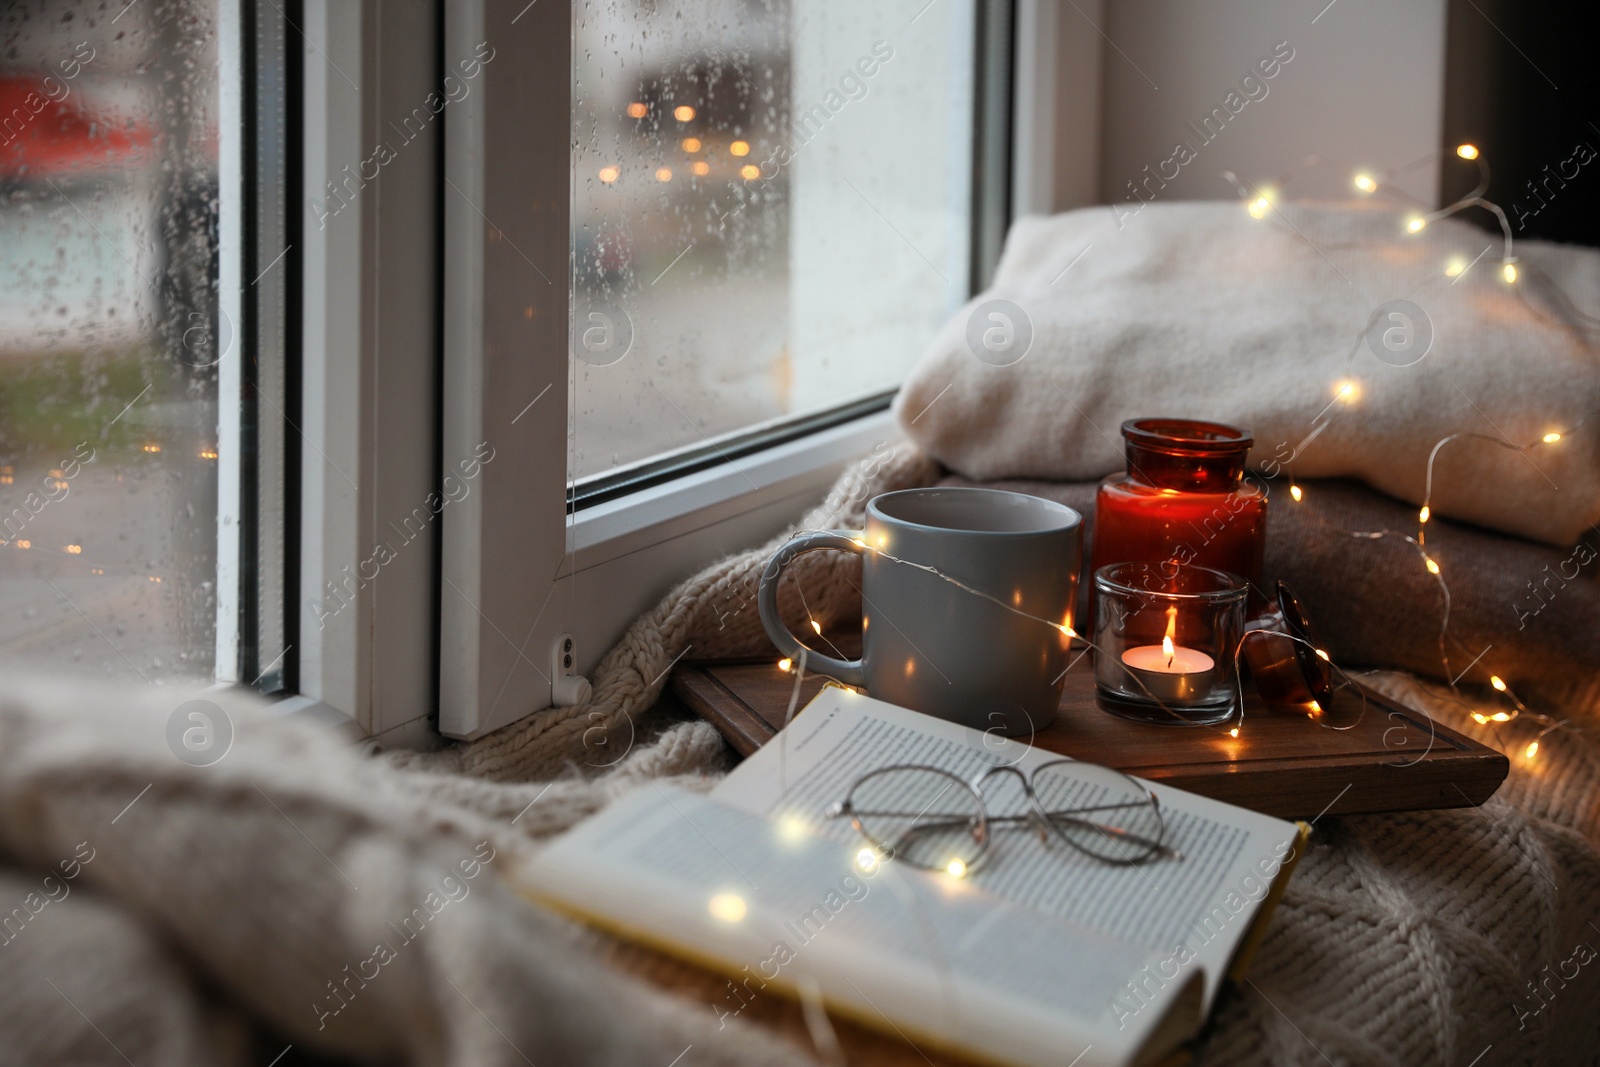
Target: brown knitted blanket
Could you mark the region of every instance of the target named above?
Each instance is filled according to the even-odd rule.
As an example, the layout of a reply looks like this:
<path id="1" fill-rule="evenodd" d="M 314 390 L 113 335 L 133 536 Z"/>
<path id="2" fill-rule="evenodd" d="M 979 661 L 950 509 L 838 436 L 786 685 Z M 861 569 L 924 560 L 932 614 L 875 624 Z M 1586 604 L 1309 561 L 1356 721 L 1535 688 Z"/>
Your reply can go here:
<path id="1" fill-rule="evenodd" d="M 780 1036 L 741 1017 L 722 1026 L 704 996 L 656 992 L 604 965 L 609 944 L 518 899 L 503 877 L 518 862 L 539 863 L 537 843 L 643 781 L 665 777 L 703 788 L 725 769 L 726 750 L 706 723 L 650 724 L 663 668 L 691 642 L 706 655 L 762 652 L 752 592 L 770 544 L 698 574 L 637 624 L 601 665 L 590 705 L 550 712 L 441 754 L 366 758 L 321 730 L 279 719 L 246 699 L 209 694 L 234 726 L 229 754 L 206 768 L 175 760 L 166 731 L 183 695 L 0 681 L 0 1064 L 86 1063 L 291 1064 L 305 1053 L 351 1061 L 429 1064 L 798 1064 L 832 1056 L 820 1026 Z M 1324 819 L 1277 913 L 1243 994 L 1224 1008 L 1204 1061 L 1216 1064 L 1591 1064 L 1600 1045 L 1600 965 L 1600 749 L 1593 740 L 1597 707 L 1573 698 L 1557 710 L 1573 723 L 1547 737 L 1535 762 L 1517 757 L 1502 791 L 1481 809 Z M 1314 586 L 1316 538 L 1306 536 L 1290 578 L 1313 604 L 1341 656 L 1420 669 L 1438 617 L 1395 590 L 1392 630 L 1334 620 L 1341 585 Z M 935 480 L 940 472 L 913 455 L 868 475 L 855 470 L 802 526 L 856 527 L 872 493 Z M 1518 726 L 1477 726 L 1449 690 L 1391 673 L 1368 680 L 1483 741 L 1520 752 Z M 816 554 L 795 570 L 811 614 L 828 621 L 855 612 L 849 560 Z M 802 618 L 798 589 L 786 586 L 784 608 Z M 1561 680 L 1575 695 L 1592 677 Z"/>

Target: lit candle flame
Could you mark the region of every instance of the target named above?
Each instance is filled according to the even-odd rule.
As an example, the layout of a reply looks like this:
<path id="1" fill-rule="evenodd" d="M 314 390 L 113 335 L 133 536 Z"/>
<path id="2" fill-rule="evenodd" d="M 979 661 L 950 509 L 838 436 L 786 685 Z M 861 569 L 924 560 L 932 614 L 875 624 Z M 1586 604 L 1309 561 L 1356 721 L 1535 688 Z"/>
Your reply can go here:
<path id="1" fill-rule="evenodd" d="M 1176 626 L 1177 607 L 1173 605 L 1168 608 L 1168 619 L 1166 632 L 1162 640 L 1162 647 L 1167 659 L 1167 667 L 1171 667 L 1175 657 L 1175 646 L 1174 641 Z"/>

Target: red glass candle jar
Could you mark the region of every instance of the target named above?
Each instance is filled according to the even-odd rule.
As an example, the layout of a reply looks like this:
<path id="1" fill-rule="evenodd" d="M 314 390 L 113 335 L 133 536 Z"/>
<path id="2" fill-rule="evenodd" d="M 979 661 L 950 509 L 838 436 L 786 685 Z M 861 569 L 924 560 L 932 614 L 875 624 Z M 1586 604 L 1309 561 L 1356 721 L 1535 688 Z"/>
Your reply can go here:
<path id="1" fill-rule="evenodd" d="M 1265 539 L 1267 502 L 1265 493 L 1243 481 L 1245 461 L 1254 438 L 1247 432 L 1217 423 L 1174 418 L 1141 418 L 1123 422 L 1127 472 L 1107 478 L 1098 489 L 1094 519 L 1091 573 L 1106 565 L 1127 562 L 1165 564 L 1169 569 L 1192 564 L 1234 573 L 1250 582 L 1253 600 L 1259 599 Z"/>

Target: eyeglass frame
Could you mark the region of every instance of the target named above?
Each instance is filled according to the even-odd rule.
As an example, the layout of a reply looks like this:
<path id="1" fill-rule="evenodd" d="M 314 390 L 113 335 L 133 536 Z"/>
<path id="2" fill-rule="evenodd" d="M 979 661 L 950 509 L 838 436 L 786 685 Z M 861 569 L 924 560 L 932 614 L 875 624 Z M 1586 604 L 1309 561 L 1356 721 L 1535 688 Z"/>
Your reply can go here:
<path id="1" fill-rule="evenodd" d="M 973 835 L 978 848 L 970 861 L 963 860 L 964 873 L 977 870 L 987 853 L 992 837 L 990 826 L 1025 822 L 1039 830 L 1043 841 L 1048 839 L 1048 831 L 1074 849 L 1093 859 L 1118 866 L 1137 866 L 1157 856 L 1181 860 L 1181 851 L 1164 843 L 1166 826 L 1157 795 L 1126 773 L 1097 764 L 1090 764 L 1068 758 L 1045 761 L 1026 772 L 1013 765 L 991 766 L 969 781 L 947 769 L 924 763 L 900 763 L 877 768 L 857 777 L 846 792 L 845 798 L 829 806 L 825 813 L 827 819 L 848 817 L 857 833 L 890 858 L 898 858 L 898 850 L 867 831 L 852 804 L 853 795 L 863 782 L 876 775 L 902 770 L 934 772 L 967 789 L 977 800 L 978 832 Z M 1149 850 L 1134 859 L 1116 859 L 1096 854 L 1071 839 L 1054 822 L 1055 818 L 1095 811 L 1136 806 L 1125 804 L 1070 809 L 1053 812 L 1046 811 L 1034 787 L 1034 777 L 1038 771 L 1059 764 L 1092 767 L 1123 777 L 1148 799 L 1159 828 L 1159 835 L 1155 842 L 1131 833 L 1118 831 L 1124 836 L 1149 846 Z M 1021 814 L 992 816 L 982 786 L 990 777 L 1000 773 L 1016 775 L 1030 806 Z M 1088 820 L 1071 819 L 1109 836 L 1108 828 Z M 939 871 L 943 869 L 906 858 L 911 865 L 923 870 Z"/>

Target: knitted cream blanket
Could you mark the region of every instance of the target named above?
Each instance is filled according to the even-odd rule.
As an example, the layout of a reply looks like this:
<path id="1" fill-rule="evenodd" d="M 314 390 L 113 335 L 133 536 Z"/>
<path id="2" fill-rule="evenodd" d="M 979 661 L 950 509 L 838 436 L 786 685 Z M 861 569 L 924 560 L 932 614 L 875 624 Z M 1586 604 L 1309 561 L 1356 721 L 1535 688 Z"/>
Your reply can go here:
<path id="1" fill-rule="evenodd" d="M 812 1055 L 737 1019 L 720 1024 L 713 1007 L 650 990 L 597 963 L 597 939 L 517 899 L 501 877 L 516 862 L 537 862 L 537 842 L 647 779 L 706 788 L 725 767 L 724 745 L 706 723 L 681 723 L 650 739 L 633 734 L 673 658 L 691 644 L 708 656 L 764 649 L 752 595 L 769 545 L 698 574 L 637 624 L 602 663 L 590 705 L 553 711 L 441 754 L 364 758 L 318 729 L 281 720 L 246 699 L 209 694 L 233 727 L 231 749 L 208 767 L 176 761 L 168 732 L 178 700 L 159 690 L 132 692 L 4 679 L 0 695 L 0 1063 L 267 1064 L 286 1047 L 370 1061 L 461 1065 L 810 1063 Z M 1582 734 L 1567 729 L 1547 737 L 1537 765 L 1515 760 L 1510 780 L 1483 809 L 1324 819 L 1275 918 L 1244 995 L 1225 1008 L 1205 1062 L 1267 1064 L 1591 1063 L 1600 1042 L 1600 963 L 1600 750 Z M 865 500 L 880 491 L 933 480 L 935 468 L 913 455 L 876 471 L 853 470 L 803 526 L 859 526 Z M 815 554 L 797 572 L 811 614 L 828 621 L 855 611 L 849 561 Z M 1374 682 L 1468 733 L 1479 730 L 1436 690 L 1391 674 Z M 1577 725 L 1592 731 L 1594 709 L 1568 709 Z M 789 585 L 782 603 L 798 616 L 800 595 Z"/>

